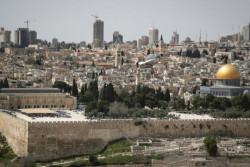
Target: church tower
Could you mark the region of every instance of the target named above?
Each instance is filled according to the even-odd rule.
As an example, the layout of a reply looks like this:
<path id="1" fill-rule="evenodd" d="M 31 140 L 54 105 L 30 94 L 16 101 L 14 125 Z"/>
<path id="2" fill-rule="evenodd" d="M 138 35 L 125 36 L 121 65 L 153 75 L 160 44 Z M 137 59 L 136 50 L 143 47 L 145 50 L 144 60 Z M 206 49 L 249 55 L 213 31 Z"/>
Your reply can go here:
<path id="1" fill-rule="evenodd" d="M 163 50 L 162 50 L 164 47 L 164 43 L 162 35 L 161 36 L 159 43 L 159 54 L 162 55 L 163 55 Z"/>

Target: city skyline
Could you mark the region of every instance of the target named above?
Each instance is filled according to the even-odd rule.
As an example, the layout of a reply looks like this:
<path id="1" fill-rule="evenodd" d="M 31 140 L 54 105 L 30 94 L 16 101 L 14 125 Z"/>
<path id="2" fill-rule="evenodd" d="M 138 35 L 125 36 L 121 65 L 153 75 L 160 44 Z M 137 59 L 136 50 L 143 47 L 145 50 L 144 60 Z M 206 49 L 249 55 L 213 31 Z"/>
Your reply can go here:
<path id="1" fill-rule="evenodd" d="M 37 20 L 29 24 L 29 29 L 37 31 L 37 37 L 40 39 L 45 39 L 51 42 L 52 38 L 56 38 L 60 41 L 71 42 L 78 42 L 82 41 L 91 42 L 93 38 L 92 26 L 95 20 L 91 15 L 98 15 L 104 23 L 104 40 L 108 42 L 112 41 L 113 31 L 119 31 L 123 36 L 125 41 L 137 40 L 144 35 L 148 35 L 148 29 L 152 27 L 159 29 L 159 37 L 162 33 L 165 42 L 170 42 L 172 33 L 177 29 L 178 34 L 180 34 L 180 42 L 189 36 L 193 40 L 199 40 L 200 30 L 203 41 L 207 32 L 207 40 L 218 40 L 218 35 L 222 36 L 232 34 L 241 31 L 242 27 L 248 24 L 250 12 L 248 9 L 250 2 L 245 0 L 239 2 L 230 0 L 212 1 L 200 1 L 197 4 L 197 0 L 187 1 L 161 1 L 163 0 L 154 1 L 150 0 L 144 1 L 139 0 L 135 1 L 124 1 L 117 3 L 116 1 L 110 0 L 104 2 L 99 0 L 89 1 L 32 1 L 15 0 L 11 1 L 5 1 L 1 0 L 0 15 L 1 22 L 0 26 L 12 31 L 10 40 L 14 41 L 14 30 L 20 27 L 26 28 L 25 20 Z"/>

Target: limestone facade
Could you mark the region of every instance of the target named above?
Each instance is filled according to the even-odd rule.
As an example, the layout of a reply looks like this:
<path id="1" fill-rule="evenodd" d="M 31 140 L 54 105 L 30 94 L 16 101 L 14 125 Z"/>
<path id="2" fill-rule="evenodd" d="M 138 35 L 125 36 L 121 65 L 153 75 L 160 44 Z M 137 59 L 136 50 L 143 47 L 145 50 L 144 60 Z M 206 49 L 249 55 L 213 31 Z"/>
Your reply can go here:
<path id="1" fill-rule="evenodd" d="M 0 93 L 0 108 L 2 109 L 15 110 L 23 108 L 67 108 L 76 109 L 77 107 L 77 98 L 63 93 L 60 93 L 59 89 L 51 89 L 47 91 L 46 91 L 42 89 L 18 89 L 17 87 L 16 91 L 17 89 L 16 93 L 14 90 L 16 89 L 7 90 L 9 89 L 2 89 L 2 93 Z"/>

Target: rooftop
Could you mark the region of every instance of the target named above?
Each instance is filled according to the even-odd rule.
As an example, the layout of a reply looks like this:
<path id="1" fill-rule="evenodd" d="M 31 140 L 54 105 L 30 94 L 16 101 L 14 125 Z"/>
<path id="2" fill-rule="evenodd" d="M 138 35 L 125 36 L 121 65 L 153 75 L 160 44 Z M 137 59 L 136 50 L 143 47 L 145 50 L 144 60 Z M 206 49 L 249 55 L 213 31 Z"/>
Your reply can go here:
<path id="1" fill-rule="evenodd" d="M 2 88 L 1 91 L 1 93 L 60 93 L 60 89 L 56 88 Z"/>

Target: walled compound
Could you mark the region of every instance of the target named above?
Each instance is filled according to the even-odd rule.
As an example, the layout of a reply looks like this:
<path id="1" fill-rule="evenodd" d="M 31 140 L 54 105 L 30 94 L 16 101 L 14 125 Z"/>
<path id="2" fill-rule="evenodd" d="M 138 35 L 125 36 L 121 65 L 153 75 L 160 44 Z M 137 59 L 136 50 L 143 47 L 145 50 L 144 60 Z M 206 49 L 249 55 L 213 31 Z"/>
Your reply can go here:
<path id="1" fill-rule="evenodd" d="M 8 113 L 1 111 L 0 114 L 0 132 L 6 137 L 7 141 L 17 155 L 23 157 L 27 157 L 30 161 L 41 160 L 48 160 L 75 155 L 95 153 L 100 151 L 111 141 L 121 138 L 153 137 L 158 138 L 187 137 L 199 137 L 211 135 L 217 136 L 240 137 L 250 137 L 250 119 L 220 119 L 198 120 L 160 120 L 156 119 L 138 120 L 110 120 L 88 121 L 43 121 L 31 122 L 20 118 Z"/>

